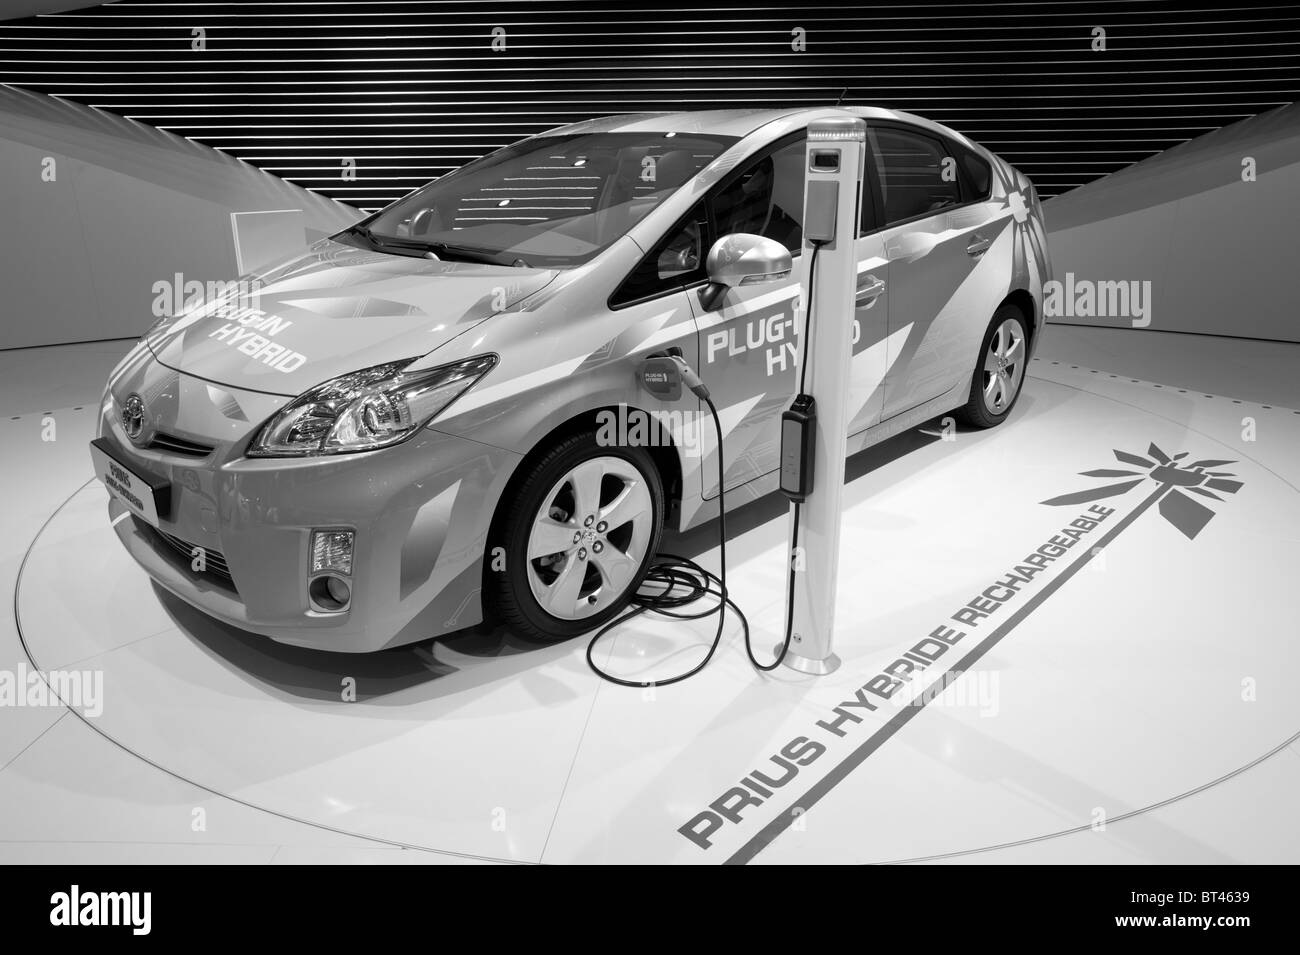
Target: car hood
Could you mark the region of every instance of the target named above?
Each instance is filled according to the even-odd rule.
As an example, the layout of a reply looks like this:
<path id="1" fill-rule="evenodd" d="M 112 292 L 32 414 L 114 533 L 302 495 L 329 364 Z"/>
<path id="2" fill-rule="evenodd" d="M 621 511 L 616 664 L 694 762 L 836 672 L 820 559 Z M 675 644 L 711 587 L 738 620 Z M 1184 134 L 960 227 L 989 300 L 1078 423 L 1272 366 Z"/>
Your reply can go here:
<path id="1" fill-rule="evenodd" d="M 271 394 L 294 396 L 338 375 L 390 361 L 422 357 L 545 287 L 559 274 L 554 270 L 504 267 L 486 264 L 440 261 L 364 250 L 330 241 L 259 277 L 256 283 L 230 290 L 159 324 L 146 334 L 145 342 L 158 361 L 174 369 L 213 382 Z"/>

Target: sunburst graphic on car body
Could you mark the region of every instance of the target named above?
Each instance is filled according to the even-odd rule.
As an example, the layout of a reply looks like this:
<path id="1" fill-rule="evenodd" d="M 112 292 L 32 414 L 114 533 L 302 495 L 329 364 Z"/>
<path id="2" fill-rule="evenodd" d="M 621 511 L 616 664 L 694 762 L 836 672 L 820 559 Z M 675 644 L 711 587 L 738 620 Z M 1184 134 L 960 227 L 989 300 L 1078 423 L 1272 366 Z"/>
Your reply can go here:
<path id="1" fill-rule="evenodd" d="M 1037 263 L 1050 275 L 1051 269 L 1044 226 L 1041 216 L 1032 214 L 1031 207 L 1033 188 L 1027 179 L 1022 183 L 1008 177 L 1000 164 L 994 164 L 995 173 L 1007 206 L 1010 210 L 1014 224 L 1018 262 L 1020 247 L 1027 247 Z"/>

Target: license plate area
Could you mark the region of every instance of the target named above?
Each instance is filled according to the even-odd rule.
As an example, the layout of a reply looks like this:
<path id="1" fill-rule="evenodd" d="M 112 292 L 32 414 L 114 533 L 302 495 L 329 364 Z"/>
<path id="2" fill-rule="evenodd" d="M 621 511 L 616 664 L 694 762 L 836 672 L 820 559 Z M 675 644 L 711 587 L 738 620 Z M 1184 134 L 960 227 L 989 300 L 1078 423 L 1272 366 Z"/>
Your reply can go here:
<path id="1" fill-rule="evenodd" d="M 90 445 L 97 476 L 114 496 L 136 514 L 155 527 L 169 515 L 171 490 L 169 481 L 139 470 L 122 459 L 108 439 L 100 437 L 93 440 Z"/>

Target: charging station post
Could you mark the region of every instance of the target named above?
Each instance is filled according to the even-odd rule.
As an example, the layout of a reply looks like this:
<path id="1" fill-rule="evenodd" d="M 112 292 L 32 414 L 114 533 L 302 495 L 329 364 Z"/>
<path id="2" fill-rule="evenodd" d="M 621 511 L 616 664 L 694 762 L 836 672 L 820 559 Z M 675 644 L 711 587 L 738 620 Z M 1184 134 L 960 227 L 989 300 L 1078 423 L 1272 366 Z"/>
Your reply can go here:
<path id="1" fill-rule="evenodd" d="M 835 611 L 847 435 L 857 260 L 855 251 L 866 146 L 866 127 L 862 119 L 847 114 L 812 121 L 807 138 L 803 245 L 801 259 L 806 332 L 799 342 L 800 378 L 806 377 L 783 424 L 783 466 L 787 437 L 805 448 L 811 443 L 811 461 L 798 459 L 799 476 L 782 476 L 783 487 L 789 480 L 800 483 L 803 499 L 791 508 L 790 554 L 793 570 L 787 600 L 793 601 L 791 641 L 783 664 L 801 673 L 824 674 L 834 671 L 840 663 L 831 646 Z M 799 433 L 802 428 L 811 428 L 812 440 Z M 799 453 L 797 445 L 791 445 L 792 458 Z"/>

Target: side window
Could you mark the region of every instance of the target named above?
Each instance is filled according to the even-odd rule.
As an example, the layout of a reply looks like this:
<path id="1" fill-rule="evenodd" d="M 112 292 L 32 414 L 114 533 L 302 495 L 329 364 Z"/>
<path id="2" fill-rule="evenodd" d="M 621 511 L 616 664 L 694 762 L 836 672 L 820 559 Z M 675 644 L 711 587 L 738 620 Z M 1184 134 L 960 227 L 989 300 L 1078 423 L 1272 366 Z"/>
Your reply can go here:
<path id="1" fill-rule="evenodd" d="M 891 127 L 873 127 L 870 133 L 884 200 L 884 218 L 887 225 L 937 212 L 946 207 L 961 204 L 962 198 L 958 176 L 946 174 L 944 161 L 947 155 L 940 142 L 925 135 Z"/>
<path id="2" fill-rule="evenodd" d="M 719 238 L 736 232 L 756 234 L 779 241 L 796 256 L 801 249 L 805 174 L 806 143 L 804 138 L 799 138 L 750 162 L 737 176 L 712 197 L 712 209 Z"/>
<path id="3" fill-rule="evenodd" d="M 611 297 L 610 304 L 615 307 L 633 302 L 679 288 L 705 278 L 705 258 L 707 250 L 703 247 L 707 231 L 704 206 L 701 202 L 645 256 Z"/>

